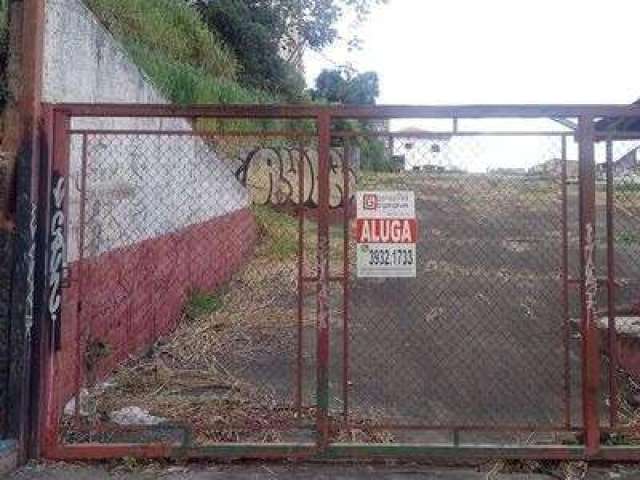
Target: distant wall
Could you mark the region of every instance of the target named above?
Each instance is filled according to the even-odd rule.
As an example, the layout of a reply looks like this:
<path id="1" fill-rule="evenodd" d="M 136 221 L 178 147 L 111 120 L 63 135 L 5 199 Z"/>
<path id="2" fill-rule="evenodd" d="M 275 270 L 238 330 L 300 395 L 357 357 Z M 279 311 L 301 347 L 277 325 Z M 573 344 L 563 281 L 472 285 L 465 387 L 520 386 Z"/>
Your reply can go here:
<path id="1" fill-rule="evenodd" d="M 108 344 L 110 356 L 102 362 L 98 373 L 104 375 L 119 362 L 144 349 L 174 328 L 180 317 L 183 303 L 191 287 L 213 289 L 227 279 L 250 254 L 256 235 L 247 192 L 233 174 L 232 166 L 219 158 L 212 147 L 196 136 L 89 135 L 84 222 L 80 222 L 80 198 L 82 159 L 82 136 L 74 135 L 71 142 L 71 156 L 65 181 L 67 205 L 67 236 L 66 261 L 71 272 L 72 286 L 64 291 L 61 315 L 61 350 L 58 355 L 58 384 L 64 402 L 74 390 L 76 360 L 85 347 L 76 348 L 79 323 L 81 339 L 90 330 L 94 338 Z M 104 103 L 169 103 L 133 63 L 111 35 L 80 0 L 47 0 L 45 42 L 43 100 L 50 103 L 73 102 Z M 172 119 L 102 119 L 74 120 L 72 128 L 177 130 L 189 133 L 191 127 L 187 121 Z M 81 291 L 79 263 L 82 254 L 84 276 Z M 78 301 L 82 298 L 82 313 L 78 314 Z"/>

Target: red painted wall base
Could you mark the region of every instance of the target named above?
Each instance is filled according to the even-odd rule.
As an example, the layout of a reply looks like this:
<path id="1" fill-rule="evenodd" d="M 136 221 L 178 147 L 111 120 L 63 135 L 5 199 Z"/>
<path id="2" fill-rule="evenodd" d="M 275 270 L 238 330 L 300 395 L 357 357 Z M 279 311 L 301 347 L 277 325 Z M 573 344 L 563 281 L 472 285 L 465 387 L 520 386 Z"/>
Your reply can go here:
<path id="1" fill-rule="evenodd" d="M 101 360 L 96 372 L 98 378 L 105 378 L 123 361 L 148 349 L 157 339 L 170 333 L 182 317 L 184 304 L 192 290 L 212 291 L 228 280 L 233 273 L 249 258 L 257 237 L 257 230 L 253 216 L 248 208 L 188 228 L 83 260 L 82 275 L 77 261 L 71 265 L 71 287 L 65 291 L 62 309 L 62 350 L 56 354 L 56 382 L 54 386 L 59 409 L 75 394 L 77 360 L 83 361 L 89 339 L 100 342 L 107 347 L 107 356 Z"/>

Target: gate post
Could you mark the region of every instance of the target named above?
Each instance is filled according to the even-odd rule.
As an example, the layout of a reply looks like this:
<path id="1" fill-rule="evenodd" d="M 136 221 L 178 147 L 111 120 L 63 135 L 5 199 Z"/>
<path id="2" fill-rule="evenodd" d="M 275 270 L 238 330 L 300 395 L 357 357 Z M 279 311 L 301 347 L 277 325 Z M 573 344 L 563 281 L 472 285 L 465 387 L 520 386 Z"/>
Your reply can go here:
<path id="1" fill-rule="evenodd" d="M 579 118 L 578 132 L 579 154 L 580 234 L 580 266 L 581 276 L 580 291 L 582 346 L 582 393 L 584 440 L 587 457 L 599 452 L 600 444 L 599 403 L 600 361 L 595 301 L 598 286 L 595 265 L 595 210 L 596 206 L 595 194 L 594 118 L 590 116 L 583 116 Z"/>
<path id="2" fill-rule="evenodd" d="M 57 443 L 58 411 L 55 380 L 55 341 L 56 337 L 51 312 L 52 289 L 50 283 L 51 278 L 52 216 L 55 195 L 54 186 L 54 172 L 66 176 L 68 166 L 70 117 L 67 112 L 50 106 L 48 121 L 48 132 L 47 155 L 43 160 L 40 178 L 38 245 L 39 252 L 36 264 L 36 272 L 39 280 L 36 285 L 35 300 L 36 311 L 34 317 L 34 346 L 36 355 L 33 363 L 35 380 L 32 391 L 34 403 L 33 436 L 33 457 L 46 457 L 51 454 Z"/>
<path id="3" fill-rule="evenodd" d="M 331 118 L 328 111 L 321 111 L 317 117 L 318 147 L 318 215 L 317 277 L 318 279 L 317 292 L 317 390 L 316 398 L 317 408 L 316 414 L 318 434 L 318 445 L 322 448 L 328 446 L 329 430 L 329 335 L 330 313 L 329 306 L 330 284 L 329 257 L 329 191 L 330 145 L 331 137 L 330 128 Z"/>

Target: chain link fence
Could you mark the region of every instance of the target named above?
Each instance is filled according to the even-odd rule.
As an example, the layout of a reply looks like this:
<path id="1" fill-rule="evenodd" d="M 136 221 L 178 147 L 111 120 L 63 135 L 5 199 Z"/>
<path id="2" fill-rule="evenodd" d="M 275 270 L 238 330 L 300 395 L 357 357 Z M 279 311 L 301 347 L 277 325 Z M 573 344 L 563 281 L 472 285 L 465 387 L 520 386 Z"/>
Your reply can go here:
<path id="1" fill-rule="evenodd" d="M 569 429 L 579 390 L 571 393 L 580 366 L 569 359 L 580 354 L 570 342 L 571 328 L 565 307 L 568 297 L 563 279 L 566 209 L 577 209 L 577 199 L 564 201 L 569 178 L 576 182 L 578 172 L 565 169 L 578 163 L 567 158 L 567 136 L 561 134 L 501 135 L 466 133 L 396 133 L 388 138 L 371 135 L 347 140 L 362 151 L 381 150 L 386 156 L 386 162 L 361 158 L 357 186 L 358 191 L 414 191 L 417 225 L 416 278 L 356 278 L 355 252 L 351 252 L 349 340 L 348 421 L 352 434 L 343 437 L 351 442 L 354 435 L 374 441 L 450 441 L 452 431 L 541 431 Z M 342 336 L 339 327 L 333 335 Z"/>
<path id="2" fill-rule="evenodd" d="M 52 174 L 52 226 L 64 230 L 59 273 L 51 284 L 62 293 L 54 323 L 57 438 L 59 445 L 172 444 L 188 448 L 227 444 L 341 446 L 354 444 L 551 445 L 585 442 L 586 418 L 596 415 L 605 434 L 629 437 L 636 424 L 635 338 L 630 333 L 637 319 L 640 264 L 634 236 L 637 229 L 637 140 L 594 140 L 594 236 L 589 240 L 587 169 L 584 134 L 548 119 L 525 120 L 520 118 L 375 121 L 342 117 L 294 120 L 151 119 L 103 122 L 100 118 L 68 125 L 66 151 L 58 152 Z M 415 199 L 410 259 L 413 270 L 404 276 L 361 274 L 359 198 L 396 191 Z M 585 371 L 591 327 L 600 335 L 595 357 L 601 371 Z M 598 398 L 585 397 L 585 380 L 600 385 Z M 585 330 L 585 304 L 594 306 L 594 324 Z M 584 265 L 592 250 L 595 266 Z"/>

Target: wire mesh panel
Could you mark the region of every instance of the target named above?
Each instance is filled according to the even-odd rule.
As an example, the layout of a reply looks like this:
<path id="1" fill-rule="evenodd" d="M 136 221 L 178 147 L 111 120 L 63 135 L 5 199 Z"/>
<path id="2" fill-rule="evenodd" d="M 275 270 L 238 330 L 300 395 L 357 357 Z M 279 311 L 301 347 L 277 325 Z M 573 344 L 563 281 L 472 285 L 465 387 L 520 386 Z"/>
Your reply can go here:
<path id="1" fill-rule="evenodd" d="M 175 110 L 111 106 L 99 111 L 76 105 L 58 112 L 51 183 L 49 313 L 52 329 L 51 391 L 45 411 L 61 459 L 101 444 L 113 457 L 138 443 L 144 455 L 248 455 L 343 454 L 353 447 L 366 454 L 366 444 L 473 445 L 585 444 L 585 451 L 596 452 L 603 430 L 615 444 L 636 436 L 640 376 L 637 333 L 639 277 L 636 241 L 640 203 L 636 201 L 639 137 L 588 110 L 560 109 L 562 118 L 546 118 L 559 109 L 540 108 L 534 120 L 531 108 L 423 108 L 424 118 L 408 119 L 409 107 L 367 108 L 192 107 L 174 119 Z"/>
<path id="2" fill-rule="evenodd" d="M 395 133 L 389 137 L 363 136 L 348 140 L 359 153 L 356 190 L 367 192 L 401 191 L 414 193 L 417 228 L 416 274 L 409 278 L 358 278 L 355 262 L 356 252 L 352 241 L 349 334 L 349 420 L 352 434 L 342 438 L 352 440 L 354 434 L 372 442 L 451 440 L 449 435 L 432 431 L 567 429 L 570 422 L 572 367 L 579 369 L 579 352 L 569 344 L 570 326 L 565 310 L 564 254 L 565 248 L 565 185 L 569 175 L 577 182 L 577 160 L 568 161 L 564 135 L 524 135 L 428 134 Z M 412 429 L 412 435 L 398 432 Z M 417 429 L 433 433 L 416 434 Z"/>
<path id="3" fill-rule="evenodd" d="M 634 132 L 637 119 L 633 118 L 609 126 L 607 121 L 602 121 L 603 138 L 599 142 L 600 153 L 596 167 L 598 204 L 601 211 L 599 254 L 604 280 L 598 306 L 598 327 L 601 334 L 603 371 L 606 378 L 602 388 L 606 407 L 602 424 L 612 429 L 611 440 L 620 443 L 636 440 L 639 436 L 637 431 L 638 409 L 638 396 L 640 392 L 640 371 L 636 360 L 640 346 L 638 327 L 640 323 L 640 280 L 638 274 L 640 267 L 638 233 L 640 226 L 640 175 L 640 164 L 638 153 L 640 135 Z"/>
<path id="4" fill-rule="evenodd" d="M 268 135 L 230 134 L 215 136 L 183 132 L 86 132 L 72 134 L 69 176 L 69 236 L 67 256 L 72 273 L 74 294 L 67 301 L 78 305 L 74 323 L 68 323 L 62 334 L 75 342 L 64 342 L 63 398 L 66 403 L 62 417 L 64 441 L 117 443 L 165 441 L 200 444 L 226 442 L 278 442 L 288 440 L 313 440 L 310 411 L 314 403 L 314 333 L 312 291 L 299 288 L 315 269 L 313 223 L 301 215 L 316 199 L 317 151 L 313 139 Z"/>

